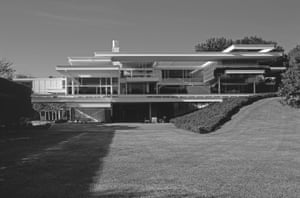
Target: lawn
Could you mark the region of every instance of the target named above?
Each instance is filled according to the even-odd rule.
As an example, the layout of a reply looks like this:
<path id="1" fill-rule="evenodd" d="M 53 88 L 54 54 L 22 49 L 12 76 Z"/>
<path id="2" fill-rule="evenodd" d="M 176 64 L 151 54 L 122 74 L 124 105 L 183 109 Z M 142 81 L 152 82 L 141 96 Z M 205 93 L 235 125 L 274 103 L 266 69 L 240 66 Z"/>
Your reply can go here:
<path id="1" fill-rule="evenodd" d="M 122 126 L 106 127 L 101 125 L 93 124 L 86 125 L 80 124 L 59 124 L 47 130 L 38 129 L 34 130 L 1 131 L 0 148 L 0 197 L 89 197 L 89 186 L 92 181 L 96 171 L 101 170 L 102 164 L 102 158 L 106 156 L 109 150 L 109 146 L 114 135 L 116 129 L 128 129 L 128 127 Z"/>
<path id="2" fill-rule="evenodd" d="M 221 129 L 209 134 L 198 134 L 179 129 L 170 124 L 115 124 L 99 125 L 95 124 L 87 125 L 57 125 L 47 131 L 34 131 L 18 133 L 8 133 L 1 138 L 0 197 L 127 197 L 296 197 L 300 197 L 300 116 L 299 111 L 280 104 L 276 98 L 262 100 L 243 108 L 227 123 Z"/>

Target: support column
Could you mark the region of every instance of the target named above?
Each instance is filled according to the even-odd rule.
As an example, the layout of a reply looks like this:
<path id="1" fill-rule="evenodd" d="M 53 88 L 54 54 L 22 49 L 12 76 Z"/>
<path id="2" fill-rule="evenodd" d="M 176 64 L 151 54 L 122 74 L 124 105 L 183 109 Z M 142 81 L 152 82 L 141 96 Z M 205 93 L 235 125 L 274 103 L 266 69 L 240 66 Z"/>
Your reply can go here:
<path id="1" fill-rule="evenodd" d="M 117 77 L 118 81 L 118 95 L 122 94 L 121 93 L 121 87 L 120 78 L 120 74 L 118 78 Z"/>
<path id="2" fill-rule="evenodd" d="M 149 103 L 149 121 L 152 122 L 152 105 L 153 104 Z"/>
<path id="3" fill-rule="evenodd" d="M 254 79 L 253 86 L 253 92 L 255 95 L 256 91 L 256 81 Z"/>
<path id="4" fill-rule="evenodd" d="M 218 77 L 218 94 L 222 93 L 221 92 L 221 80 L 219 75 Z"/>
<path id="5" fill-rule="evenodd" d="M 73 96 L 75 92 L 74 87 L 74 79 L 72 79 L 71 82 L 71 93 Z"/>
<path id="6" fill-rule="evenodd" d="M 111 76 L 110 81 L 110 90 L 111 88 L 110 92 L 110 96 L 114 95 L 113 94 L 113 81 Z"/>
<path id="7" fill-rule="evenodd" d="M 70 107 L 69 112 L 69 120 L 72 121 L 72 109 Z"/>
<path id="8" fill-rule="evenodd" d="M 64 81 L 65 93 L 65 95 L 68 95 L 68 84 L 67 79 L 68 81 L 67 76 Z"/>

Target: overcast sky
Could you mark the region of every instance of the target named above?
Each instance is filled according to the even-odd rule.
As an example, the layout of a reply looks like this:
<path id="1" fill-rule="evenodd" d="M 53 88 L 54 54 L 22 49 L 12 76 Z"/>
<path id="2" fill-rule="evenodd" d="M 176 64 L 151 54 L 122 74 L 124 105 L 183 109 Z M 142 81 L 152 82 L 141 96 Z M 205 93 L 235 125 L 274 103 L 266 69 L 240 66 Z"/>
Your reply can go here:
<path id="1" fill-rule="evenodd" d="M 167 50 L 178 51 L 193 51 L 196 44 L 209 38 L 222 36 L 234 39 L 255 35 L 262 37 L 267 40 L 275 40 L 288 51 L 300 43 L 300 0 L 173 0 L 0 0 L 0 57 L 5 58 L 13 62 L 18 74 L 28 74 L 36 77 L 53 75 L 60 76 L 55 70 L 55 66 L 67 64 L 67 56 L 92 56 L 95 50 L 111 50 L 111 40 L 115 39 L 119 40 L 121 50 L 163 51 Z"/>

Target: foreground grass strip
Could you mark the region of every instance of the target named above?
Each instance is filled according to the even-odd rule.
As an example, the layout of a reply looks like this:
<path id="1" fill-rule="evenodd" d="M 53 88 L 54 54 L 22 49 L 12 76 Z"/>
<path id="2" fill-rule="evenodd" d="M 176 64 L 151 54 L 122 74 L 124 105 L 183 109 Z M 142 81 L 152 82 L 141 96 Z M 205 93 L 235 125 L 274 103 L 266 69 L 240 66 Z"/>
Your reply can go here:
<path id="1" fill-rule="evenodd" d="M 79 125 L 76 127 L 67 128 L 60 133 L 72 133 L 77 132 L 77 136 L 60 142 L 50 147 L 44 149 L 37 153 L 28 156 L 35 157 L 25 161 L 26 155 L 21 162 L 11 165 L 2 172 L 2 180 L 0 190 L 0 197 L 72 197 L 89 197 L 89 186 L 92 181 L 95 172 L 99 172 L 102 166 L 102 158 L 108 154 L 109 146 L 112 141 L 114 134 L 114 129 L 100 126 L 87 126 Z"/>

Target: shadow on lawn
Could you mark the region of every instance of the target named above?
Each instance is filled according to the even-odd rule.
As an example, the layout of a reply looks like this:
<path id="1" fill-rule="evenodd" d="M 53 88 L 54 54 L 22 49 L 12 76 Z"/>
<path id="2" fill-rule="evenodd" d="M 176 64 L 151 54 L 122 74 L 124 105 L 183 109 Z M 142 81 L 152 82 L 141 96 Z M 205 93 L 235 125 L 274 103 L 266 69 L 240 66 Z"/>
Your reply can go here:
<path id="1" fill-rule="evenodd" d="M 129 130 L 136 127 L 120 126 L 109 126 L 93 124 L 63 124 L 55 126 L 49 130 L 62 133 L 76 133 L 74 136 L 45 149 L 21 159 L 13 166 L 6 168 L 0 175 L 0 197 L 57 197 L 89 197 L 89 188 L 95 176 L 101 172 L 103 164 L 103 159 L 109 152 L 109 148 L 116 130 Z"/>
<path id="2" fill-rule="evenodd" d="M 190 197 L 199 198 L 208 198 L 227 197 L 231 197 L 228 195 L 213 196 L 205 195 L 199 195 L 195 193 L 187 192 L 182 192 L 185 190 L 181 189 L 173 190 L 172 189 L 166 190 L 147 190 L 141 191 L 133 189 L 127 188 L 129 189 L 124 189 L 122 190 L 118 189 L 108 190 L 101 192 L 96 193 L 93 197 L 96 198 L 126 198 L 151 197 L 172 198 L 186 198 Z"/>

